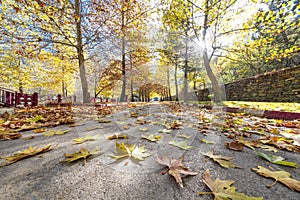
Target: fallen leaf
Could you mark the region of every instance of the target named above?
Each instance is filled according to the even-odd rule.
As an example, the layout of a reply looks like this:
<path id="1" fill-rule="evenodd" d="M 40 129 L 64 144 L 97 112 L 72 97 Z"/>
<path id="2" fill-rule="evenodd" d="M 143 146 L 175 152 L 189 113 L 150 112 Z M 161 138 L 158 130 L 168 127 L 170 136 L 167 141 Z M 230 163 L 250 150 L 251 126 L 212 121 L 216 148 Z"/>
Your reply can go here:
<path id="1" fill-rule="evenodd" d="M 175 136 L 188 139 L 192 138 L 191 137 L 191 136 L 184 134 L 178 134 Z"/>
<path id="2" fill-rule="evenodd" d="M 240 143 L 240 142 L 236 140 L 232 142 L 224 142 L 224 144 L 227 148 L 237 151 L 242 151 L 243 149 L 243 145 L 244 147 L 243 143 Z"/>
<path id="3" fill-rule="evenodd" d="M 188 150 L 192 148 L 194 147 L 192 146 L 187 145 L 187 142 L 185 141 L 170 141 L 169 144 L 183 149 Z"/>
<path id="4" fill-rule="evenodd" d="M 211 141 L 207 141 L 207 140 L 203 138 L 204 139 L 199 140 L 202 142 L 208 144 L 214 144 L 216 142 Z"/>
<path id="5" fill-rule="evenodd" d="M 173 121 L 170 127 L 172 129 L 180 129 L 180 128 L 182 124 L 177 121 Z"/>
<path id="6" fill-rule="evenodd" d="M 35 136 L 31 135 L 30 136 L 23 138 L 26 140 L 30 140 L 35 138 Z"/>
<path id="7" fill-rule="evenodd" d="M 298 164 L 297 163 L 285 161 L 285 159 L 283 157 L 274 155 L 268 155 L 261 152 L 256 152 L 256 154 L 272 163 L 276 164 L 281 165 L 297 168 L 298 168 Z"/>
<path id="8" fill-rule="evenodd" d="M 142 134 L 142 138 L 146 139 L 152 142 L 156 142 L 158 141 L 163 137 L 160 135 L 155 135 L 143 136 Z"/>
<path id="9" fill-rule="evenodd" d="M 94 136 L 86 135 L 85 137 L 81 138 L 76 138 L 72 140 L 76 143 L 74 144 L 80 144 L 87 141 L 91 141 L 99 139 L 99 136 Z"/>
<path id="10" fill-rule="evenodd" d="M 146 153 L 146 149 L 143 147 L 139 147 L 136 145 L 132 145 L 127 143 L 125 144 L 123 143 L 119 144 L 116 140 L 116 148 L 118 152 L 119 155 L 109 155 L 112 157 L 116 159 L 120 159 L 125 157 L 129 157 L 129 160 L 132 156 L 135 159 L 139 160 L 143 160 L 151 155 L 152 154 Z"/>
<path id="11" fill-rule="evenodd" d="M 220 180 L 218 177 L 217 179 L 213 181 L 211 178 L 211 176 L 209 170 L 206 170 L 203 176 L 203 182 L 208 186 L 211 191 L 212 192 L 199 192 L 197 193 L 201 195 L 208 194 L 213 194 L 215 200 L 259 200 L 263 200 L 263 197 L 252 197 L 248 196 L 243 193 L 240 193 L 236 192 L 236 187 L 230 186 L 235 182 L 231 180 Z"/>
<path id="12" fill-rule="evenodd" d="M 35 123 L 43 119 L 44 118 L 40 115 L 36 115 L 35 117 L 29 118 L 26 119 L 26 122 L 33 123 Z"/>
<path id="13" fill-rule="evenodd" d="M 98 123 L 110 123 L 112 121 L 110 120 L 100 119 L 99 118 Z"/>
<path id="14" fill-rule="evenodd" d="M 44 133 L 44 136 L 48 136 L 61 135 L 68 133 L 71 129 L 66 129 L 68 130 L 50 130 Z"/>
<path id="15" fill-rule="evenodd" d="M 208 153 L 201 153 L 204 155 L 212 159 L 216 162 L 221 166 L 225 168 L 240 168 L 239 166 L 235 166 L 232 162 L 232 158 L 230 157 L 228 157 L 220 155 L 215 155 L 214 156 L 213 151 L 209 151 Z"/>
<path id="16" fill-rule="evenodd" d="M 39 133 L 46 132 L 46 129 L 42 128 L 40 129 L 36 129 L 35 128 L 34 133 Z"/>
<path id="17" fill-rule="evenodd" d="M 299 192 L 300 192 L 300 181 L 291 178 L 291 174 L 285 171 L 271 171 L 261 166 L 258 166 L 258 168 L 253 168 L 252 170 L 256 171 L 259 174 L 263 176 L 275 179 L 275 182 L 271 185 L 267 187 L 270 187 L 277 183 L 277 181 L 278 181 L 285 185 L 293 191 L 295 190 Z"/>
<path id="18" fill-rule="evenodd" d="M 108 136 L 107 139 L 111 140 L 116 139 L 127 139 L 128 137 L 128 135 L 124 134 L 113 134 L 115 135 Z"/>
<path id="19" fill-rule="evenodd" d="M 89 131 L 90 131 L 98 129 L 102 129 L 104 127 L 100 126 L 96 126 L 94 127 L 87 128 L 84 130 Z"/>
<path id="20" fill-rule="evenodd" d="M 183 188 L 183 184 L 181 174 L 186 175 L 196 175 L 199 173 L 197 172 L 193 172 L 189 171 L 189 169 L 182 164 L 182 162 L 184 158 L 182 155 L 179 159 L 175 159 L 171 160 L 170 161 L 168 157 L 164 157 L 160 158 L 158 157 L 157 156 L 156 161 L 160 164 L 168 166 L 168 170 L 164 172 L 161 173 L 164 174 L 168 172 L 168 173 L 175 178 L 176 182 L 180 185 L 181 188 Z"/>
<path id="21" fill-rule="evenodd" d="M 75 127 L 80 126 L 84 126 L 84 124 L 70 124 L 69 127 Z"/>
<path id="22" fill-rule="evenodd" d="M 140 128 L 139 131 L 143 132 L 147 132 L 148 130 L 145 126 L 144 128 Z"/>
<path id="23" fill-rule="evenodd" d="M 91 152 L 84 148 L 82 148 L 77 152 L 75 152 L 71 154 L 66 154 L 66 153 L 64 154 L 65 158 L 65 160 L 63 161 L 69 162 L 69 163 L 80 159 L 84 159 L 84 164 L 85 166 L 86 162 L 87 157 L 88 157 L 92 155 L 97 154 L 99 150 L 98 151 L 98 146 L 92 151 Z"/>
<path id="24" fill-rule="evenodd" d="M 163 129 L 159 130 L 159 133 L 163 133 L 170 134 L 171 132 L 171 130 L 166 129 Z"/>
<path id="25" fill-rule="evenodd" d="M 26 149 L 24 151 L 20 151 L 16 153 L 11 156 L 1 157 L 2 158 L 6 160 L 6 163 L 4 163 L 0 164 L 0 167 L 8 165 L 16 162 L 23 159 L 33 156 L 50 151 L 51 150 L 51 146 L 50 144 L 42 148 L 34 147 L 30 146 Z"/>
<path id="26" fill-rule="evenodd" d="M 11 132 L 8 130 L 4 131 L 0 131 L 0 140 L 8 140 L 17 139 L 23 136 L 19 133 L 17 132 Z"/>

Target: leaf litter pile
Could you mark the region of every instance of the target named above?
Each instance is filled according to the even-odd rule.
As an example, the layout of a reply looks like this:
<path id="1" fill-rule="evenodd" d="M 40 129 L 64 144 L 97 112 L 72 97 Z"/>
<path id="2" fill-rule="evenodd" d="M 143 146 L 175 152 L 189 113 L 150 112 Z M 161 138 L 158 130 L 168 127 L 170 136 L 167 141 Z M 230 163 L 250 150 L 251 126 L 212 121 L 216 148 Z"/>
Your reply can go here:
<path id="1" fill-rule="evenodd" d="M 204 110 L 197 111 L 193 108 L 183 111 L 179 105 L 170 103 L 163 103 L 166 108 L 176 116 L 186 115 L 187 112 L 198 120 L 196 122 L 174 119 L 161 119 L 154 115 L 151 120 L 145 118 L 147 115 L 140 112 L 149 105 L 143 104 L 131 104 L 112 109 L 107 107 L 102 109 L 97 108 L 97 118 L 92 118 L 102 125 L 95 128 L 90 128 L 90 130 L 97 130 L 100 134 L 105 124 L 111 124 L 112 120 L 105 118 L 114 112 L 118 112 L 129 108 L 129 112 L 127 119 L 135 120 L 135 123 L 120 123 L 125 130 L 138 126 L 138 132 L 142 145 L 129 143 L 131 136 L 123 133 L 117 133 L 111 134 L 106 137 L 106 141 L 113 140 L 116 151 L 109 156 L 113 159 L 134 159 L 139 161 L 143 161 L 152 155 L 147 149 L 147 144 L 156 145 L 163 142 L 167 142 L 170 147 L 174 146 L 180 151 L 188 151 L 196 147 L 187 142 L 191 139 L 189 132 L 184 132 L 183 124 L 198 130 L 198 134 L 203 137 L 199 141 L 199 145 L 204 145 L 211 146 L 212 150 L 207 152 L 199 152 L 199 156 L 203 155 L 203 161 L 208 161 L 210 159 L 222 168 L 238 168 L 234 170 L 243 170 L 233 162 L 237 158 L 225 156 L 220 154 L 214 154 L 213 150 L 214 142 L 205 137 L 213 132 L 222 133 L 228 140 L 223 144 L 229 151 L 243 152 L 245 147 L 253 151 L 253 156 L 260 158 L 270 169 L 265 168 L 261 166 L 257 166 L 251 170 L 261 176 L 274 179 L 275 181 L 270 187 L 279 182 L 286 186 L 291 190 L 300 192 L 300 182 L 295 179 L 291 179 L 293 175 L 283 170 L 276 171 L 270 165 L 298 168 L 297 160 L 290 160 L 277 154 L 281 151 L 300 153 L 300 133 L 299 120 L 289 121 L 257 118 L 241 113 L 229 113 L 221 123 L 213 121 L 209 116 L 214 111 Z M 21 137 L 21 131 L 32 130 L 36 133 L 42 133 L 46 136 L 66 134 L 70 129 L 57 131 L 49 130 L 45 128 L 66 124 L 74 124 L 72 110 L 68 107 L 55 107 L 47 108 L 43 107 L 29 109 L 19 110 L 13 115 L 3 114 L 0 119 L 0 140 L 7 140 L 17 139 Z M 203 176 L 203 181 L 212 192 L 203 192 L 199 191 L 199 195 L 210 194 L 215 195 L 215 199 L 264 199 L 261 197 L 251 197 L 237 191 L 232 185 L 236 181 L 232 180 L 223 180 L 217 179 L 213 181 L 208 169 Z M 191 172 L 182 162 L 184 158 L 182 155 L 179 159 L 166 157 L 156 157 L 156 163 L 167 166 L 167 170 L 161 173 L 163 174 L 167 173 L 173 177 L 180 187 L 184 187 L 182 178 L 187 175 L 196 175 L 200 172 Z M 41 148 L 29 146 L 26 150 L 20 151 L 9 156 L 0 156 L 5 160 L 0 166 L 5 166 L 26 158 L 40 154 L 52 150 L 50 145 Z M 98 147 L 92 151 L 82 147 L 78 151 L 64 154 L 66 162 L 72 162 L 83 159 L 85 166 L 87 158 L 98 153 Z M 71 144 L 81 144 L 85 142 L 94 142 L 100 140 L 100 135 L 90 135 L 88 134 L 83 137 L 73 139 Z M 151 132 L 151 129 L 145 127 L 149 124 L 160 126 L 157 132 Z M 162 140 L 171 135 L 173 138 L 170 140 Z M 79 115 L 83 119 L 83 115 Z M 88 127 L 85 131 L 89 131 Z"/>

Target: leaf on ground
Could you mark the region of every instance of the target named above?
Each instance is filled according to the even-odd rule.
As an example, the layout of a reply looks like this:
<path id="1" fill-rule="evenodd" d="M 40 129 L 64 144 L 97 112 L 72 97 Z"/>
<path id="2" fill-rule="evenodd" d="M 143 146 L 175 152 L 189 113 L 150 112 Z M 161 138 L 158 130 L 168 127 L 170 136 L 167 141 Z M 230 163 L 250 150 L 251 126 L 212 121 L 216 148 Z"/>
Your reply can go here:
<path id="1" fill-rule="evenodd" d="M 284 150 L 296 152 L 300 152 L 300 146 L 299 146 L 292 144 L 293 140 L 282 137 L 272 136 L 268 136 L 260 138 L 260 142 L 264 144 L 269 144 L 274 146 L 280 149 L 284 149 Z"/>
<path id="2" fill-rule="evenodd" d="M 261 200 L 264 198 L 262 197 L 254 197 L 248 196 L 243 193 L 240 193 L 236 192 L 236 187 L 230 186 L 235 182 L 231 180 L 220 180 L 218 177 L 217 179 L 213 181 L 210 174 L 209 170 L 206 170 L 206 171 L 203 176 L 203 182 L 208 186 L 211 191 L 212 192 L 199 192 L 197 193 L 201 195 L 208 194 L 213 194 L 215 200 L 230 200 L 228 199 L 237 200 Z"/>
<path id="3" fill-rule="evenodd" d="M 36 129 L 32 132 L 36 133 L 39 133 L 46 132 L 46 129 L 45 128 L 39 128 L 41 129 Z"/>
<path id="4" fill-rule="evenodd" d="M 209 141 L 203 138 L 204 139 L 199 140 L 202 142 L 208 144 L 214 144 L 216 142 L 210 141 Z"/>
<path id="5" fill-rule="evenodd" d="M 275 182 L 271 185 L 267 187 L 270 187 L 277 183 L 277 181 L 278 181 L 290 188 L 293 192 L 295 190 L 299 192 L 300 192 L 300 181 L 291 178 L 291 174 L 285 171 L 271 171 L 261 166 L 258 166 L 258 168 L 253 168 L 252 170 L 256 171 L 259 174 L 263 176 L 275 179 Z"/>
<path id="6" fill-rule="evenodd" d="M 80 126 L 84 126 L 86 124 L 79 124 L 73 123 L 75 124 L 70 124 L 69 127 L 75 127 Z"/>
<path id="7" fill-rule="evenodd" d="M 192 148 L 194 147 L 192 146 L 187 145 L 187 142 L 185 141 L 170 141 L 169 144 L 183 149 L 188 150 Z"/>
<path id="8" fill-rule="evenodd" d="M 232 163 L 232 158 L 230 157 L 228 157 L 220 155 L 215 155 L 214 156 L 213 151 L 209 151 L 208 153 L 201 153 L 204 155 L 212 159 L 216 162 L 221 166 L 225 168 L 239 168 L 241 167 L 237 166 Z"/>
<path id="9" fill-rule="evenodd" d="M 255 140 L 249 141 L 243 139 L 243 137 L 240 138 L 235 140 L 238 141 L 240 143 L 241 143 L 245 146 L 252 149 L 253 150 L 255 150 L 255 148 L 261 148 L 267 150 L 265 151 L 269 151 L 278 152 L 277 148 L 273 147 L 274 146 L 265 145 L 259 142 L 259 140 Z"/>
<path id="10" fill-rule="evenodd" d="M 155 135 L 143 136 L 142 134 L 142 138 L 146 139 L 152 142 L 156 142 L 158 141 L 163 137 L 160 135 Z"/>
<path id="11" fill-rule="evenodd" d="M 137 145 L 133 145 L 126 143 L 125 145 L 123 142 L 119 144 L 116 140 L 116 147 L 118 154 L 119 155 L 109 155 L 112 157 L 116 159 L 120 159 L 125 157 L 129 157 L 129 160 L 132 156 L 135 159 L 139 160 L 143 160 L 151 155 L 152 154 L 146 153 L 146 149 L 142 146 L 143 147 L 138 147 Z"/>
<path id="12" fill-rule="evenodd" d="M 243 149 L 243 145 L 244 147 L 243 143 L 240 142 L 236 140 L 235 140 L 231 142 L 224 142 L 224 145 L 229 149 L 237 151 L 242 151 Z"/>
<path id="13" fill-rule="evenodd" d="M 182 124 L 177 121 L 173 121 L 170 127 L 172 129 L 180 129 L 180 128 Z"/>
<path id="14" fill-rule="evenodd" d="M 110 123 L 112 121 L 110 120 L 100 119 L 99 118 L 98 123 Z"/>
<path id="15" fill-rule="evenodd" d="M 94 127 L 87 128 L 84 130 L 89 131 L 90 131 L 98 129 L 102 129 L 104 127 L 100 126 L 96 126 Z"/>
<path id="16" fill-rule="evenodd" d="M 66 129 L 68 130 L 50 130 L 44 133 L 44 136 L 48 136 L 61 135 L 68 133 L 71 129 Z"/>
<path id="17" fill-rule="evenodd" d="M 286 161 L 285 160 L 283 157 L 274 155 L 268 155 L 261 152 L 256 152 L 256 154 L 272 163 L 276 164 L 281 165 L 297 168 L 298 168 L 298 164 L 294 162 L 290 162 Z"/>
<path id="18" fill-rule="evenodd" d="M 121 133 L 123 134 L 115 134 L 107 137 L 107 139 L 111 140 L 116 139 L 127 139 L 128 137 L 128 135 L 126 134 Z"/>
<path id="19" fill-rule="evenodd" d="M 23 159 L 33 156 L 50 151 L 51 150 L 51 146 L 50 144 L 46 146 L 41 148 L 37 147 L 34 147 L 30 146 L 26 149 L 24 151 L 20 151 L 16 153 L 11 156 L 1 157 L 6 160 L 6 163 L 0 164 L 0 166 L 3 166 L 11 164 Z"/>
<path id="20" fill-rule="evenodd" d="M 192 137 L 188 135 L 187 135 L 183 133 L 182 134 L 178 134 L 175 136 L 179 137 L 189 139 Z"/>
<path id="21" fill-rule="evenodd" d="M 23 136 L 19 133 L 17 132 L 11 132 L 7 130 L 5 131 L 0 131 L 0 140 L 8 140 L 17 139 Z"/>
<path id="22" fill-rule="evenodd" d="M 164 157 L 160 158 L 158 157 L 157 156 L 156 161 L 160 164 L 168 166 L 168 170 L 164 172 L 161 173 L 164 174 L 168 172 L 168 173 L 175 178 L 176 182 L 180 185 L 181 188 L 183 188 L 183 184 L 181 174 L 186 175 L 196 175 L 199 173 L 197 172 L 190 172 L 188 168 L 184 166 L 182 162 L 184 158 L 182 155 L 179 159 L 175 159 L 171 160 L 170 161 L 168 157 Z"/>
<path id="23" fill-rule="evenodd" d="M 44 118 L 40 115 L 36 115 L 35 117 L 29 118 L 26 119 L 26 122 L 33 123 L 35 123 L 43 119 Z"/>
<path id="24" fill-rule="evenodd" d="M 166 129 L 163 129 L 159 130 L 159 133 L 163 133 L 170 134 L 171 132 L 171 130 Z"/>
<path id="25" fill-rule="evenodd" d="M 138 130 L 142 132 L 147 132 L 149 130 L 145 127 L 141 128 Z"/>
<path id="26" fill-rule="evenodd" d="M 74 144 L 80 144 L 87 141 L 91 141 L 99 139 L 99 136 L 94 136 L 86 135 L 85 137 L 81 138 L 76 138 L 72 140 L 76 143 Z"/>
<path id="27" fill-rule="evenodd" d="M 98 146 L 92 151 L 91 152 L 84 148 L 82 148 L 77 152 L 75 152 L 71 154 L 66 154 L 66 153 L 64 154 L 65 158 L 65 160 L 63 161 L 69 162 L 69 163 L 80 159 L 84 159 L 84 164 L 85 166 L 86 162 L 87 157 L 88 157 L 92 155 L 97 154 L 99 150 L 98 151 Z"/>

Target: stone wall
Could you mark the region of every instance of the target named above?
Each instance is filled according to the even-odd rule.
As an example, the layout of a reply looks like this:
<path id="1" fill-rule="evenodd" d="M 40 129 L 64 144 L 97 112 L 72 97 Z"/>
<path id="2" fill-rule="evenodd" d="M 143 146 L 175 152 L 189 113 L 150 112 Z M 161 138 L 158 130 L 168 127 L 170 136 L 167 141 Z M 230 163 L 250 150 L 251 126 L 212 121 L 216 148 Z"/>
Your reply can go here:
<path id="1" fill-rule="evenodd" d="M 251 101 L 274 102 L 300 102 L 300 66 L 290 68 L 273 72 L 268 73 L 244 79 L 231 83 L 225 84 L 226 100 L 237 101 Z M 200 101 L 210 101 L 209 95 L 210 93 L 208 89 L 197 91 L 197 95 Z"/>

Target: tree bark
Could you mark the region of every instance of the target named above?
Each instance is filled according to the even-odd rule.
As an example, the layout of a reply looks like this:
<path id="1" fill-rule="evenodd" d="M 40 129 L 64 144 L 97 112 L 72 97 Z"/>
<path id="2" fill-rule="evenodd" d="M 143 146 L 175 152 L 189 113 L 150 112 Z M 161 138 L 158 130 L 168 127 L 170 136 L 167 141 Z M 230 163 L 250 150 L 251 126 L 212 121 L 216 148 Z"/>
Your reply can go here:
<path id="1" fill-rule="evenodd" d="M 175 86 L 176 94 L 175 101 L 179 101 L 179 95 L 178 88 L 177 77 L 177 73 L 178 65 L 176 61 L 175 65 L 175 69 L 174 78 Z"/>
<path id="2" fill-rule="evenodd" d="M 88 103 L 90 100 L 88 89 L 88 83 L 87 83 L 85 67 L 84 62 L 83 48 L 82 41 L 82 34 L 81 23 L 81 19 L 80 12 L 81 14 L 80 7 L 80 0 L 75 0 L 75 13 L 76 19 L 75 17 L 76 28 L 77 46 L 76 44 L 78 58 L 79 68 L 80 77 L 82 88 L 83 97 L 83 101 L 84 103 Z"/>
<path id="3" fill-rule="evenodd" d="M 124 12 L 125 12 L 122 8 L 122 23 L 121 27 L 122 33 L 122 51 L 121 49 L 122 57 L 122 69 L 121 67 L 122 73 L 122 87 L 120 99 L 121 102 L 125 102 L 126 83 L 126 69 L 125 52 L 125 19 Z"/>

